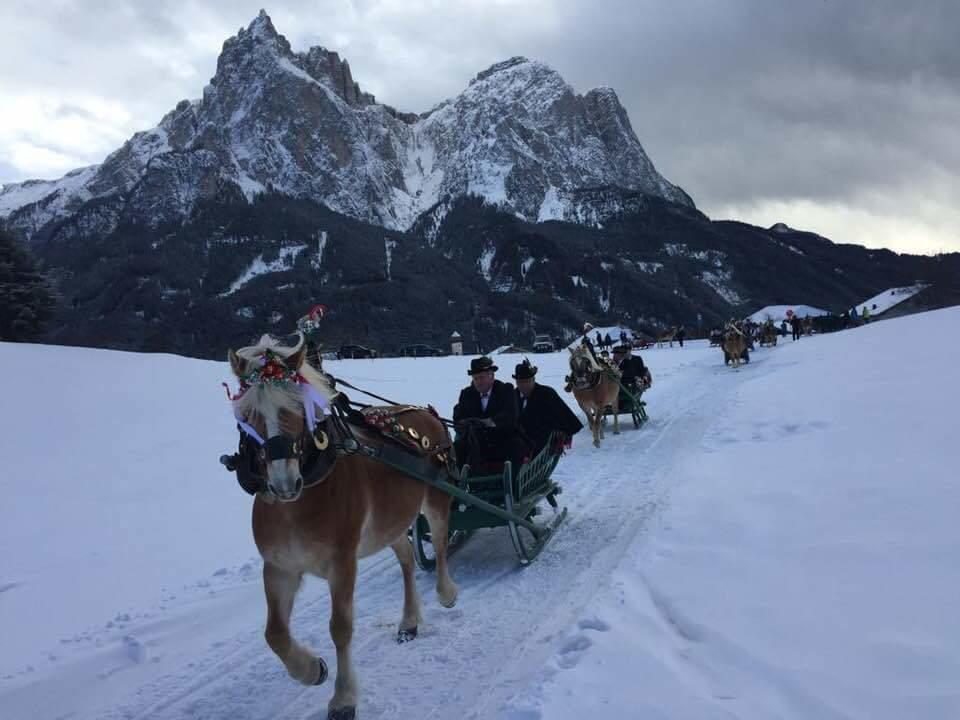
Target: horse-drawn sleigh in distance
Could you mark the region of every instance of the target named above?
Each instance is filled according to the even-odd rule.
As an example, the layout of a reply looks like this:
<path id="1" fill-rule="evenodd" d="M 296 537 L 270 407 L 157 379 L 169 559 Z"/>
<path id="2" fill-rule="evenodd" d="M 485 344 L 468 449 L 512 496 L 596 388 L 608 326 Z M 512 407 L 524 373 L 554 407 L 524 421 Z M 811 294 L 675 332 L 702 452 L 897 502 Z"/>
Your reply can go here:
<path id="1" fill-rule="evenodd" d="M 652 377 L 640 357 L 630 355 L 631 345 L 623 344 L 615 348 L 613 361 L 596 358 L 587 344 L 571 349 L 570 366 L 571 373 L 568 379 L 568 386 L 587 418 L 594 437 L 594 445 L 598 448 L 604 436 L 604 425 L 607 416 L 613 418 L 614 434 L 619 434 L 619 414 L 630 414 L 635 428 L 639 428 L 648 418 L 645 408 L 646 403 L 641 398 L 643 391 L 651 385 Z"/>

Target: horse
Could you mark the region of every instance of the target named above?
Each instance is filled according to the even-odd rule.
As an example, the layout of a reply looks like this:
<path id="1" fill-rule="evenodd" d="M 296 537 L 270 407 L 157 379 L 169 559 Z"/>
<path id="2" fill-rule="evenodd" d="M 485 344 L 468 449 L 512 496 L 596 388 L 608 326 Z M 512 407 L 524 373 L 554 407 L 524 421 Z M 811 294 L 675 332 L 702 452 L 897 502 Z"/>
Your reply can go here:
<path id="1" fill-rule="evenodd" d="M 256 441 L 249 459 L 263 485 L 252 506 L 253 536 L 263 562 L 263 579 L 267 608 L 265 640 L 293 678 L 305 685 L 319 685 L 327 679 L 327 663 L 290 636 L 290 618 L 296 594 L 306 573 L 327 579 L 331 600 L 330 634 L 336 649 L 337 669 L 334 692 L 328 706 L 328 720 L 352 720 L 356 715 L 359 691 L 351 657 L 354 599 L 358 559 L 391 547 L 402 569 L 404 600 L 397 642 L 415 639 L 421 618 L 420 601 L 414 578 L 414 553 L 405 533 L 422 509 L 430 525 L 436 557 L 436 590 L 440 604 L 448 608 L 456 603 L 458 590 L 446 567 L 450 496 L 362 454 L 340 454 L 324 479 L 309 478 L 317 447 L 322 450 L 332 442 L 316 421 L 316 409 L 327 410 L 338 394 L 324 375 L 305 361 L 306 347 L 302 333 L 296 347 L 284 348 L 266 335 L 256 345 L 227 353 L 230 365 L 242 388 L 232 399 L 234 412 L 243 432 L 241 446 L 252 436 Z M 445 426 L 428 409 L 387 407 L 376 410 L 401 412 L 405 432 L 444 457 L 450 441 Z M 354 439 L 367 446 L 380 446 L 386 439 L 373 430 L 350 426 Z"/>
<path id="2" fill-rule="evenodd" d="M 772 320 L 767 320 L 762 327 L 761 341 L 760 344 L 770 346 L 777 346 L 778 334 L 776 329 Z"/>
<path id="3" fill-rule="evenodd" d="M 658 334 L 656 342 L 659 348 L 662 348 L 665 342 L 669 342 L 669 347 L 673 348 L 673 342 L 677 332 L 677 328 L 671 328 L 671 329 L 662 333 Z"/>
<path id="4" fill-rule="evenodd" d="M 598 448 L 604 436 L 602 423 L 605 411 L 608 407 L 613 410 L 614 426 L 614 435 L 619 434 L 619 423 L 616 411 L 620 387 L 615 377 L 616 369 L 611 367 L 602 367 L 584 346 L 571 349 L 570 365 L 573 394 L 586 417 L 593 436 L 593 445 Z"/>
<path id="5" fill-rule="evenodd" d="M 734 324 L 728 324 L 725 329 L 722 342 L 722 346 L 725 357 L 725 362 L 732 362 L 734 368 L 739 368 L 741 362 L 741 358 L 747 353 L 747 340 L 743 333 Z"/>

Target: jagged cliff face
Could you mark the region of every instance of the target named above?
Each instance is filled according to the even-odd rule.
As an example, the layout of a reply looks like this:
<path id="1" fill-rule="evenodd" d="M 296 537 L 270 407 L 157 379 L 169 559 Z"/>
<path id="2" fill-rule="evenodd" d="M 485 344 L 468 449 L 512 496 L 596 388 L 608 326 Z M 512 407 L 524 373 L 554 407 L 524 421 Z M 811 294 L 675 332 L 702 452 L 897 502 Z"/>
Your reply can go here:
<path id="1" fill-rule="evenodd" d="M 685 193 L 659 175 L 640 144 L 614 91 L 603 87 L 578 96 L 556 71 L 543 64 L 516 57 L 481 72 L 464 92 L 421 116 L 397 112 L 363 91 L 337 53 L 318 47 L 296 54 L 263 13 L 224 45 L 215 74 L 200 100 L 180 102 L 153 130 L 138 133 L 100 165 L 78 170 L 55 182 L 36 181 L 6 186 L 0 194 L 0 217 L 29 237 L 52 221 L 84 215 L 80 223 L 108 234 L 122 221 L 155 225 L 185 220 L 197 203 L 233 186 L 249 199 L 267 189 L 318 202 L 348 216 L 391 229 L 408 229 L 426 211 L 465 195 L 476 195 L 528 221 L 560 219 L 589 224 L 616 213 L 619 190 L 637 191 L 691 207 L 693 203 Z"/>

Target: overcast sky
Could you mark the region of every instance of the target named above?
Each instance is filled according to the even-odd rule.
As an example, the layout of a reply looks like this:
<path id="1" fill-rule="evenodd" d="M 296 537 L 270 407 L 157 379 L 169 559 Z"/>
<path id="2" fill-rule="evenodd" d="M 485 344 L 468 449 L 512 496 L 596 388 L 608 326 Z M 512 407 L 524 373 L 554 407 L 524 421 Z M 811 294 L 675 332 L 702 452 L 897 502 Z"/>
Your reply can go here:
<path id="1" fill-rule="evenodd" d="M 523 55 L 550 63 L 580 93 L 602 84 L 616 89 L 650 158 L 665 177 L 684 188 L 704 212 L 716 219 L 734 218 L 766 226 L 779 221 L 841 241 L 911 252 L 960 251 L 960 0 L 554 0 L 279 0 L 264 7 L 297 52 L 317 44 L 341 52 L 362 87 L 400 110 L 420 112 L 461 91 L 475 73 L 508 56 Z M 145 0 L 5 0 L 0 7 L 0 182 L 59 177 L 72 168 L 100 162 L 136 131 L 152 127 L 182 98 L 198 98 L 212 75 L 222 42 L 255 17 L 265 0 Z"/>

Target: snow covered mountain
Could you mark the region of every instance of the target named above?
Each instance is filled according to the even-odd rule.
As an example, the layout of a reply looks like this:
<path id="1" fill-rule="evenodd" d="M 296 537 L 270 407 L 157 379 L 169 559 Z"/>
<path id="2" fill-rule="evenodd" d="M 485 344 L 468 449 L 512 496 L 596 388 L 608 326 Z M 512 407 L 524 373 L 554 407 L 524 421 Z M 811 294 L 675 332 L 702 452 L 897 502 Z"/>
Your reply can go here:
<path id="1" fill-rule="evenodd" d="M 77 170 L 56 181 L 33 181 L 5 186 L 0 193 L 0 219 L 29 237 L 51 221 L 70 217 L 86 204 L 97 200 L 97 212 L 86 219 L 105 235 L 126 219 L 155 226 L 187 217 L 199 199 L 213 197 L 232 184 L 249 199 L 265 188 L 318 202 L 340 213 L 390 229 L 407 230 L 421 214 L 445 200 L 474 194 L 529 221 L 560 219 L 594 225 L 616 211 L 618 191 L 640 192 L 692 207 L 690 196 L 658 174 L 635 134 L 614 90 L 600 87 L 580 96 L 551 67 L 516 56 L 480 72 L 463 93 L 422 115 L 406 114 L 379 103 L 355 82 L 347 61 L 320 46 L 296 54 L 263 10 L 253 22 L 224 43 L 215 74 L 199 100 L 180 102 L 154 129 L 138 133 L 100 165 Z"/>

